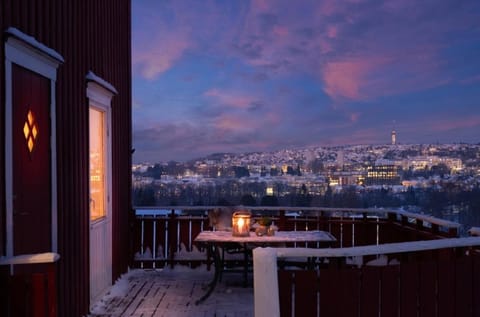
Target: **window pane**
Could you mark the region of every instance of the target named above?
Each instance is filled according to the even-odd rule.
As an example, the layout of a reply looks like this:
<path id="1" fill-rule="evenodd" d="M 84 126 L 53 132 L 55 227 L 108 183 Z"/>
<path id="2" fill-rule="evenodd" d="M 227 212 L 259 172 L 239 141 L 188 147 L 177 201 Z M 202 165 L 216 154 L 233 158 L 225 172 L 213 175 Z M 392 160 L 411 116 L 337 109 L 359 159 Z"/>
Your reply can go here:
<path id="1" fill-rule="evenodd" d="M 89 109 L 90 130 L 90 213 L 91 221 L 106 216 L 105 196 L 106 192 L 105 187 L 105 151 L 104 112 L 91 108 Z"/>

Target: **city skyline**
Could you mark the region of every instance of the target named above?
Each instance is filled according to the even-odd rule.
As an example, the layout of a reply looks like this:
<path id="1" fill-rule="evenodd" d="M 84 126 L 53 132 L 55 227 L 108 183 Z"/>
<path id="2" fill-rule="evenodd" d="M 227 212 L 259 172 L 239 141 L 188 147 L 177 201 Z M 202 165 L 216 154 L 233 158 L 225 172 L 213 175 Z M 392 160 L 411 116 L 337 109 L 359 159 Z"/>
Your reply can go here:
<path id="1" fill-rule="evenodd" d="M 133 157 L 134 162 L 175 160 L 183 161 L 217 152 L 250 152 L 309 146 L 329 146 L 353 144 L 391 144 L 391 131 L 395 128 L 397 143 L 423 143 L 480 142 L 480 122 L 480 5 L 478 1 L 362 1 L 299 1 L 292 5 L 290 1 L 232 1 L 226 2 L 204 1 L 132 1 L 133 146 L 136 150 Z"/>

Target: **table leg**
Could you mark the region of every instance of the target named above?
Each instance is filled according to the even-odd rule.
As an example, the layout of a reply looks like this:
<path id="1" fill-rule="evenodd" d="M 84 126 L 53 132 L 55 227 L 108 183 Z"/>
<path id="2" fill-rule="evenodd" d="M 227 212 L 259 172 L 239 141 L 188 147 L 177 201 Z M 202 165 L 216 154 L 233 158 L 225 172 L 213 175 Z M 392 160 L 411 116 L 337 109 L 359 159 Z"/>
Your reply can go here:
<path id="1" fill-rule="evenodd" d="M 244 256 L 244 269 L 243 276 L 244 280 L 243 285 L 245 287 L 247 287 L 248 281 L 248 253 L 247 244 L 245 243 L 243 244 Z"/>
<path id="2" fill-rule="evenodd" d="M 219 247 L 213 244 L 212 244 L 208 246 L 211 248 L 211 253 L 213 257 L 214 263 L 214 276 L 212 281 L 208 284 L 208 288 L 206 293 L 199 299 L 194 303 L 197 305 L 201 303 L 207 299 L 211 294 L 215 288 L 222 274 L 223 266 L 223 260 L 221 256 L 219 251 Z"/>

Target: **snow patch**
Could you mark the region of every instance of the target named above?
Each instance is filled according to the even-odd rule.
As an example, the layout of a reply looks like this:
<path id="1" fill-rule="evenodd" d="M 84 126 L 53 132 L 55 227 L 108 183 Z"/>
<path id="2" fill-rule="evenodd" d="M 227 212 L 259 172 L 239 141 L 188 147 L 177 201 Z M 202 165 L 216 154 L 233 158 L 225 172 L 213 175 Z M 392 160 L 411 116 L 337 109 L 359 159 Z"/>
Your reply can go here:
<path id="1" fill-rule="evenodd" d="M 26 43 L 47 55 L 53 58 L 62 63 L 64 63 L 64 58 L 59 53 L 52 49 L 39 42 L 33 37 L 28 35 L 13 27 L 9 27 L 5 32 L 6 33 L 17 38 L 22 41 Z"/>
<path id="2" fill-rule="evenodd" d="M 86 76 L 86 79 L 90 81 L 92 81 L 103 87 L 111 92 L 115 94 L 118 94 L 118 92 L 113 85 L 106 81 L 102 78 L 96 75 L 93 71 L 89 71 Z"/>
<path id="3" fill-rule="evenodd" d="M 472 227 L 472 228 L 468 230 L 468 233 L 472 236 L 480 236 L 480 227 Z"/>

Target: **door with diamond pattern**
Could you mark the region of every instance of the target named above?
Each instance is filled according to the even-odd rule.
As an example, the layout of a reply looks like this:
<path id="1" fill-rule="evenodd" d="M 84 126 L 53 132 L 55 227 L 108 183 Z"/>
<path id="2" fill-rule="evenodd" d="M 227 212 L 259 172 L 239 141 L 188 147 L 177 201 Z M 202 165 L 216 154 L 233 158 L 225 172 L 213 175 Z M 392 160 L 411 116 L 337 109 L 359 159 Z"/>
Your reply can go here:
<path id="1" fill-rule="evenodd" d="M 14 64 L 12 64 L 12 123 L 13 199 L 13 255 L 47 252 L 52 251 L 51 230 L 51 144 L 50 139 L 51 135 L 50 128 L 50 80 L 38 74 Z"/>

